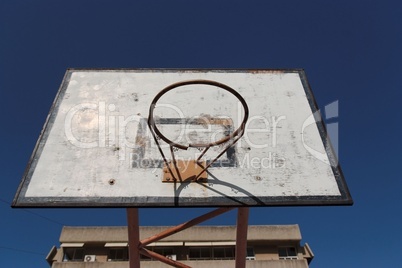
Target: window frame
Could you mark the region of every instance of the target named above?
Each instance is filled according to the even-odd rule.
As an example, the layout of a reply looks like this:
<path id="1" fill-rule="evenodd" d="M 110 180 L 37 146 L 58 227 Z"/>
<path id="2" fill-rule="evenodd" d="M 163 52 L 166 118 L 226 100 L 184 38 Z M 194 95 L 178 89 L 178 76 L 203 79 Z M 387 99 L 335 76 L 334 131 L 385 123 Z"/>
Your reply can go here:
<path id="1" fill-rule="evenodd" d="M 212 247 L 189 247 L 188 250 L 188 260 L 211 260 L 212 258 Z M 203 257 L 202 254 L 202 250 L 208 250 L 209 252 L 209 257 Z M 198 257 L 193 257 L 191 256 L 192 252 L 193 251 L 198 251 Z"/>
<path id="2" fill-rule="evenodd" d="M 247 247 L 246 252 L 246 260 L 256 260 L 255 254 L 254 247 Z"/>
<path id="3" fill-rule="evenodd" d="M 297 247 L 291 246 L 285 246 L 283 247 L 278 247 L 278 256 L 280 260 L 297 260 L 298 258 L 298 254 Z M 284 250 L 286 254 L 281 256 L 281 250 Z M 294 255 L 290 255 L 291 251 L 294 251 Z"/>
<path id="4" fill-rule="evenodd" d="M 82 247 L 66 247 L 64 248 L 63 249 L 63 258 L 62 262 L 83 262 L 84 260 L 85 255 L 84 248 Z M 79 259 L 77 256 L 78 255 L 81 254 L 81 256 Z M 71 257 L 69 256 L 72 252 L 72 256 Z"/>
<path id="5" fill-rule="evenodd" d="M 108 262 L 115 262 L 124 261 L 128 261 L 129 259 L 128 247 L 110 247 L 108 252 L 107 259 Z M 121 258 L 117 258 L 120 251 L 121 255 Z M 112 253 L 114 253 L 114 256 L 112 256 Z"/>

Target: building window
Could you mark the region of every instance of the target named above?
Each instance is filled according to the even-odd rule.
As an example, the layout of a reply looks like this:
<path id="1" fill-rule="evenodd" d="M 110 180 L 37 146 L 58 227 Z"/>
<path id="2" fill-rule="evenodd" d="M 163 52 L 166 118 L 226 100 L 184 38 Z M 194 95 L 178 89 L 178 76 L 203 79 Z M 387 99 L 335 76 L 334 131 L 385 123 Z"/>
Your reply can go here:
<path id="1" fill-rule="evenodd" d="M 235 259 L 235 251 L 233 247 L 214 247 L 213 250 L 213 254 L 212 259 L 219 260 L 226 260 Z"/>
<path id="2" fill-rule="evenodd" d="M 173 248 L 169 247 L 154 247 L 152 251 L 161 255 L 166 256 L 174 255 L 174 251 Z"/>
<path id="3" fill-rule="evenodd" d="M 189 260 L 231 260 L 235 259 L 235 251 L 234 247 L 212 247 L 214 248 L 208 247 L 190 247 L 189 250 Z"/>
<path id="4" fill-rule="evenodd" d="M 296 248 L 294 247 L 282 247 L 278 248 L 279 259 L 285 259 L 283 260 L 290 259 L 297 259 L 297 255 Z"/>
<path id="5" fill-rule="evenodd" d="M 111 248 L 109 251 L 108 257 L 108 261 L 128 261 L 128 248 L 126 247 L 122 248 Z"/>
<path id="6" fill-rule="evenodd" d="M 255 256 L 254 248 L 250 247 L 247 247 L 247 252 L 246 259 L 249 260 L 254 260 L 256 259 Z"/>
<path id="7" fill-rule="evenodd" d="M 64 253 L 63 260 L 64 262 L 69 261 L 83 261 L 84 257 L 84 252 L 83 248 L 64 248 Z"/>
<path id="8" fill-rule="evenodd" d="M 189 248 L 189 259 L 192 260 L 210 260 L 212 257 L 212 252 L 211 248 L 207 247 L 195 247 L 193 248 Z"/>

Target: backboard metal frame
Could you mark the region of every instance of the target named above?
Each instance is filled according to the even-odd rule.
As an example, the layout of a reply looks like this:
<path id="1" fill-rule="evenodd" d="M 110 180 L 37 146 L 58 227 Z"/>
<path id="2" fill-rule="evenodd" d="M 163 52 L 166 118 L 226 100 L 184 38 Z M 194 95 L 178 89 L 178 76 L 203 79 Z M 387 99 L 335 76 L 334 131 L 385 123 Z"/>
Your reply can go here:
<path id="1" fill-rule="evenodd" d="M 183 70 L 173 69 L 68 69 L 51 108 L 45 124 L 27 166 L 13 202 L 12 207 L 131 207 L 135 208 L 144 207 L 241 207 L 264 206 L 305 206 L 328 205 L 351 205 L 353 202 L 344 178 L 342 170 L 329 140 L 326 128 L 305 75 L 304 70 L 300 69 L 239 70 L 187 69 Z M 181 72 L 206 73 L 210 72 L 223 73 L 260 73 L 295 74 L 299 75 L 306 98 L 312 114 L 331 167 L 336 184 L 339 190 L 339 195 L 265 196 L 255 196 L 249 192 L 244 192 L 246 196 L 230 196 L 225 194 L 203 198 L 188 197 L 180 196 L 180 191 L 189 184 L 183 183 L 175 186 L 175 192 L 174 196 L 165 197 L 161 196 L 118 196 L 113 197 L 101 196 L 81 196 L 77 197 L 55 196 L 27 196 L 27 191 L 40 157 L 55 121 L 63 99 L 67 97 L 66 92 L 68 88 L 72 74 L 76 72 L 121 73 L 174 73 Z M 205 190 L 216 191 L 211 185 L 199 183 Z M 237 189 L 235 185 L 227 185 L 235 191 L 242 191 L 242 189 Z M 213 177 L 213 173 L 208 175 Z"/>

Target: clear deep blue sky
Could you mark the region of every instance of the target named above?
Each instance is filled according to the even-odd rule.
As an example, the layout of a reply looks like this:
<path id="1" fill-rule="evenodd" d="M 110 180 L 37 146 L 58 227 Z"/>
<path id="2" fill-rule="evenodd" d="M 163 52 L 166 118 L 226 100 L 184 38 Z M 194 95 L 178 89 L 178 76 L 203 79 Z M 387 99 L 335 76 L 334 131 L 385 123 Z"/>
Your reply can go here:
<path id="1" fill-rule="evenodd" d="M 355 204 L 351 207 L 252 208 L 250 212 L 250 224 L 300 224 L 304 242 L 308 242 L 316 256 L 311 266 L 315 268 L 364 267 L 398 267 L 402 261 L 401 202 L 402 183 L 401 158 L 402 43 L 402 1 L 152 1 L 94 1 L 29 1 L 1 0 L 0 5 L 0 111 L 1 121 L 0 142 L 0 267 L 47 267 L 45 257 L 52 245 L 57 245 L 62 225 L 126 225 L 125 209 L 11 209 L 10 205 L 53 100 L 67 68 L 304 68 L 320 108 L 339 100 L 339 116 L 330 122 L 339 124 L 339 158 Z M 141 225 L 172 225 L 198 215 L 208 209 L 142 209 L 140 213 Z M 230 213 L 208 222 L 212 224 L 235 224 L 235 213 Z"/>

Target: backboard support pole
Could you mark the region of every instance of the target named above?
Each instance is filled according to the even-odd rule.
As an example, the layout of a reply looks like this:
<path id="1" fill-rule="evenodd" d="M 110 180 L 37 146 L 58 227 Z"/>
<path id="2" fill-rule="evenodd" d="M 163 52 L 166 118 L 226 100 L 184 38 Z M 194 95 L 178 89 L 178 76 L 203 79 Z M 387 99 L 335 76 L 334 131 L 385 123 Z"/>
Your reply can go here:
<path id="1" fill-rule="evenodd" d="M 239 207 L 238 210 L 237 219 L 236 242 L 236 251 L 235 255 L 236 263 L 235 267 L 238 268 L 245 268 L 246 264 L 247 248 L 247 236 L 248 226 L 249 208 L 247 207 Z"/>
<path id="2" fill-rule="evenodd" d="M 139 229 L 139 221 L 138 208 L 127 208 L 128 231 L 129 251 L 129 268 L 139 268 L 140 266 L 140 259 L 139 246 L 140 242 Z"/>
<path id="3" fill-rule="evenodd" d="M 160 240 L 164 238 L 179 232 L 196 225 L 201 223 L 205 221 L 220 215 L 233 209 L 234 208 L 226 207 L 222 207 L 195 218 L 191 220 L 176 226 L 170 228 L 160 233 L 146 239 L 141 240 L 140 243 L 140 248 L 144 247 L 149 244 Z"/>
<path id="4" fill-rule="evenodd" d="M 129 250 L 129 268 L 140 268 L 140 254 L 144 255 L 174 267 L 183 268 L 189 268 L 191 267 L 179 262 L 168 258 L 155 252 L 149 250 L 145 248 L 149 244 L 160 240 L 174 234 L 196 225 L 234 209 L 233 207 L 221 207 L 195 218 L 191 220 L 170 228 L 160 233 L 144 239 L 140 241 L 138 208 L 127 208 Z M 238 222 L 246 223 L 246 235 L 245 239 L 247 240 L 247 222 L 248 208 L 246 213 L 243 212 L 241 217 L 238 217 Z M 242 228 L 241 235 L 242 239 L 244 239 L 244 231 Z M 245 266 L 235 266 L 238 268 L 245 268 Z M 244 244 L 248 244 L 246 240 Z M 245 214 L 246 219 L 243 218 Z"/>

